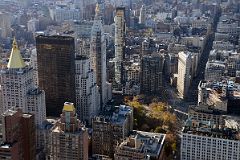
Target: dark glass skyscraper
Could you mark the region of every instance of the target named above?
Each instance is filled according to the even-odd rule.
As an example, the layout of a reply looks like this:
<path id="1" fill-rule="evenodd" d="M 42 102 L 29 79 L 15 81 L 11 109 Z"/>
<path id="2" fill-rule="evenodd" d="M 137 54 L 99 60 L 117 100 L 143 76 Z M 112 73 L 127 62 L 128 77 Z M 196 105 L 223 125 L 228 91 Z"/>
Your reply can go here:
<path id="1" fill-rule="evenodd" d="M 141 74 L 140 78 L 141 84 L 141 93 L 148 94 L 159 94 L 161 91 L 163 75 L 163 69 L 164 59 L 159 53 L 155 53 L 151 55 L 147 55 L 143 56 L 141 63 Z"/>
<path id="2" fill-rule="evenodd" d="M 62 111 L 62 104 L 67 101 L 75 102 L 75 63 L 74 59 L 75 57 L 75 53 L 74 38 L 66 36 L 45 36 L 41 35 L 36 38 L 37 55 L 38 71 L 38 76 L 39 84 L 40 88 L 44 89 L 46 94 L 47 116 L 59 116 Z"/>

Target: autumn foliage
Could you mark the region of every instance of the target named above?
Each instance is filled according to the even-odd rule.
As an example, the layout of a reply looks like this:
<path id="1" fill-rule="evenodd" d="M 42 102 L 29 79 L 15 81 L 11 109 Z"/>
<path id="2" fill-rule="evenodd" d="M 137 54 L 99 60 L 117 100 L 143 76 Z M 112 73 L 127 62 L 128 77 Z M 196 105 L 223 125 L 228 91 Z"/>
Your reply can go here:
<path id="1" fill-rule="evenodd" d="M 177 136 L 178 124 L 177 117 L 172 113 L 167 104 L 160 102 L 156 102 L 158 101 L 154 98 L 150 104 L 144 104 L 143 99 L 143 98 L 147 98 L 142 96 L 141 96 L 138 96 L 134 97 L 127 97 L 124 99 L 126 104 L 133 107 L 134 111 L 134 129 L 139 130 L 151 132 L 164 133 L 166 133 L 166 140 L 165 151 L 166 156 L 171 155 L 172 151 L 176 151 L 177 143 Z"/>

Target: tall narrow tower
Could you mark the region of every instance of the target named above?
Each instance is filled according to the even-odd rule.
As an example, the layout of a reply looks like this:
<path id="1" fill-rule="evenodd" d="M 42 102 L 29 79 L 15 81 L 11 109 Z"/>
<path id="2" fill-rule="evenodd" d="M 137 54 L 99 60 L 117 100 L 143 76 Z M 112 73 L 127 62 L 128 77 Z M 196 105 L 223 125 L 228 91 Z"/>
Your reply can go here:
<path id="1" fill-rule="evenodd" d="M 91 34 L 90 55 L 92 67 L 96 75 L 96 81 L 97 85 L 99 88 L 100 98 L 100 102 L 101 106 L 105 105 L 108 100 L 108 92 L 107 94 L 108 88 L 107 83 L 106 64 L 106 42 L 102 25 L 101 15 L 99 15 L 99 8 L 97 3 L 96 9 L 96 13 L 95 17 L 94 22 L 91 33 Z"/>
<path id="2" fill-rule="evenodd" d="M 75 61 L 76 69 L 75 79 L 76 83 L 76 103 L 78 118 L 88 124 L 91 124 L 91 118 L 92 118 L 98 114 L 100 109 L 100 97 L 97 86 L 96 81 L 96 77 L 94 72 L 91 68 L 91 64 L 89 58 L 86 56 L 81 55 L 76 57 Z"/>
<path id="3" fill-rule="evenodd" d="M 191 81 L 192 77 L 191 75 L 192 65 L 192 56 L 191 52 L 179 52 L 178 55 L 178 72 L 177 85 L 177 89 L 181 98 L 185 99 L 188 93 L 190 85 L 191 85 Z"/>
<path id="4" fill-rule="evenodd" d="M 146 10 L 145 5 L 142 5 L 142 6 L 140 10 L 139 23 L 140 24 L 145 24 L 146 16 Z"/>
<path id="5" fill-rule="evenodd" d="M 117 84 L 121 84 L 122 80 L 122 71 L 123 67 L 122 65 L 124 57 L 125 39 L 125 8 L 123 7 L 120 7 L 116 8 L 116 14 L 114 19 L 115 23 L 115 80 Z"/>

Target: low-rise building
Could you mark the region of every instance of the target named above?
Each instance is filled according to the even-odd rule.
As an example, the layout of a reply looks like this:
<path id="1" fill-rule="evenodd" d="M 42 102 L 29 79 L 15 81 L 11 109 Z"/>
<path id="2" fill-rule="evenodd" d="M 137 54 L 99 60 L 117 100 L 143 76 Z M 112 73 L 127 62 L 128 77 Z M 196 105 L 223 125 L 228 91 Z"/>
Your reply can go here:
<path id="1" fill-rule="evenodd" d="M 203 104 L 201 104 L 197 106 L 190 106 L 188 112 L 188 117 L 192 119 L 192 120 L 201 121 L 211 121 L 211 123 L 212 123 L 219 126 L 224 126 L 225 124 L 225 117 L 217 110 L 216 110 L 210 106 Z"/>
<path id="2" fill-rule="evenodd" d="M 220 80 L 223 75 L 224 75 L 226 67 L 224 62 L 220 61 L 208 61 L 206 65 L 205 71 L 204 78 L 206 81 L 211 81 Z"/>
<path id="3" fill-rule="evenodd" d="M 117 160 L 148 160 L 152 159 L 153 160 L 162 160 L 164 159 L 163 155 L 163 151 L 165 139 L 165 134 L 153 133 L 149 132 L 137 131 L 133 131 L 133 133 L 125 140 L 116 147 L 116 151 L 114 155 L 114 159 Z"/>
<path id="4" fill-rule="evenodd" d="M 240 111 L 239 107 L 240 105 L 240 84 L 233 81 L 226 79 L 224 79 L 220 81 L 201 81 L 198 87 L 198 104 L 203 103 L 201 104 L 205 104 L 212 105 L 214 109 L 221 111 L 221 112 L 238 114 Z"/>

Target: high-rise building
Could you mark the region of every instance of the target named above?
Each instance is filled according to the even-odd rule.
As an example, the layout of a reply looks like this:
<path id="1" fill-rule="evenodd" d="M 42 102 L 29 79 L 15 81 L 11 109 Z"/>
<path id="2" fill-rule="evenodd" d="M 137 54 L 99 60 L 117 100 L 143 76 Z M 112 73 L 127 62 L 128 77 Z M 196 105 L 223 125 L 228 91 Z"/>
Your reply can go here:
<path id="1" fill-rule="evenodd" d="M 1 90 L 0 94 L 1 98 L 1 102 L 2 102 L 0 110 L 2 113 L 9 109 L 13 109 L 15 110 L 19 108 L 23 110 L 23 112 L 27 113 L 31 113 L 35 115 L 35 123 L 38 127 L 42 125 L 46 118 L 45 95 L 44 91 L 35 86 L 33 79 L 33 68 L 25 64 L 18 48 L 16 40 L 14 39 L 11 53 L 7 67 L 2 69 L 0 73 L 0 80 Z"/>
<path id="2" fill-rule="evenodd" d="M 10 37 L 12 33 L 11 28 L 11 14 L 7 12 L 0 12 L 0 20 L 1 18 L 0 25 L 0 37 L 5 38 Z"/>
<path id="3" fill-rule="evenodd" d="M 141 24 L 145 24 L 146 16 L 146 10 L 145 5 L 142 5 L 142 6 L 140 10 L 139 23 Z"/>
<path id="4" fill-rule="evenodd" d="M 95 17 L 94 22 L 91 33 L 90 53 L 91 63 L 92 67 L 96 75 L 96 81 L 99 88 L 101 106 L 106 104 L 109 99 L 108 96 L 107 76 L 106 65 L 106 40 L 104 35 L 104 31 L 102 25 L 101 15 L 99 15 L 98 4 L 96 8 L 96 13 Z"/>
<path id="5" fill-rule="evenodd" d="M 33 69 L 33 80 L 35 85 L 38 86 L 38 72 L 37 59 L 37 55 L 36 48 L 35 48 L 31 50 L 30 65 Z"/>
<path id="6" fill-rule="evenodd" d="M 76 80 L 75 79 L 76 87 L 76 108 L 78 116 L 79 119 L 87 123 L 87 124 L 91 124 L 91 118 L 92 118 L 98 114 L 100 110 L 100 97 L 98 89 L 96 82 L 96 77 L 95 72 L 91 69 L 91 65 L 90 60 L 87 56 L 77 56 L 75 62 L 76 68 L 75 66 L 76 74 L 75 76 Z"/>
<path id="7" fill-rule="evenodd" d="M 186 98 L 186 97 L 188 93 L 189 88 L 191 84 L 192 77 L 191 73 L 192 61 L 192 56 L 190 52 L 179 52 L 178 63 L 178 70 L 177 85 L 177 89 L 181 98 Z"/>
<path id="8" fill-rule="evenodd" d="M 129 135 L 130 131 L 132 131 L 133 127 L 133 110 L 130 106 L 121 105 L 113 108 L 106 108 L 106 114 L 104 115 L 95 117 L 92 122 L 92 126 L 93 130 L 92 135 L 92 150 L 93 154 L 102 155 L 106 155 L 112 158 L 113 158 L 114 154 L 115 147 L 116 147 L 118 142 L 119 144 L 123 139 Z M 109 113 L 112 109 L 113 112 L 109 114 Z"/>
<path id="9" fill-rule="evenodd" d="M 125 8 L 123 7 L 119 7 L 117 8 L 116 9 L 116 14 L 114 19 L 115 23 L 115 81 L 117 84 L 121 84 L 122 80 L 122 75 L 123 65 L 122 63 L 124 58 L 125 38 L 125 26 L 126 28 L 125 19 Z"/>
<path id="10" fill-rule="evenodd" d="M 69 160 L 88 160 L 88 132 L 84 125 L 81 122 L 77 117 L 76 111 L 74 106 L 73 103 L 65 102 L 64 105 L 62 112 L 61 117 L 58 121 L 53 127 L 50 132 L 48 145 L 49 153 L 47 156 L 47 159 L 52 160 L 68 159 Z"/>
<path id="11" fill-rule="evenodd" d="M 49 116 L 59 116 L 61 112 L 61 106 L 64 102 L 68 101 L 75 102 L 75 59 L 74 38 L 65 36 L 45 36 L 41 35 L 36 38 L 37 55 L 38 71 L 38 76 L 39 84 L 40 88 L 45 90 L 46 94 L 46 98 L 47 114 Z"/>
<path id="12" fill-rule="evenodd" d="M 30 114 L 23 114 L 21 110 L 16 111 L 10 110 L 8 110 L 2 114 L 2 141 L 0 145 L 0 159 L 22 160 L 34 160 L 36 159 L 36 155 L 35 132 L 36 132 L 34 122 L 34 116 Z"/>
<path id="13" fill-rule="evenodd" d="M 0 92 L 1 104 L 0 111 L 3 113 L 9 109 L 15 110 L 20 109 L 25 113 L 30 113 L 35 115 L 35 123 L 37 130 L 37 134 L 36 138 L 37 146 L 36 144 L 37 149 L 42 148 L 42 143 L 41 134 L 40 130 L 44 124 L 44 122 L 46 119 L 46 111 L 45 96 L 45 92 L 39 89 L 34 82 L 34 75 L 33 77 L 34 71 L 31 66 L 25 64 L 18 48 L 16 40 L 14 39 L 11 53 L 7 67 L 2 69 L 0 72 L 0 82 L 1 88 Z"/>
<path id="14" fill-rule="evenodd" d="M 156 94 L 160 92 L 162 87 L 163 73 L 164 57 L 158 53 L 155 53 L 149 56 L 143 56 L 141 64 L 141 74 L 140 78 L 141 84 L 141 92 L 143 93 L 152 94 Z"/>

